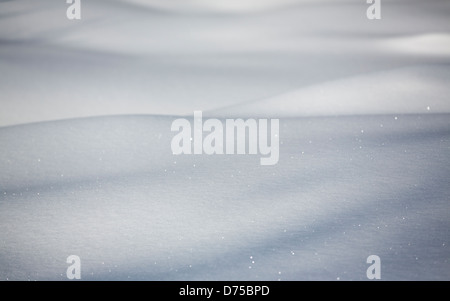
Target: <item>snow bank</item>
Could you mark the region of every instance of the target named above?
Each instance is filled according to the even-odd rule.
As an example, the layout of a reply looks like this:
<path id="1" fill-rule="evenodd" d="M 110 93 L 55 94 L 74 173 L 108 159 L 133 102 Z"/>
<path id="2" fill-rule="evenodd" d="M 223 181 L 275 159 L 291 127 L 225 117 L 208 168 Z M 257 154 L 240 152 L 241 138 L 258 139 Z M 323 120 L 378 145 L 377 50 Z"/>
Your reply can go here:
<path id="1" fill-rule="evenodd" d="M 450 173 L 447 152 L 450 145 L 449 115 L 428 115 L 337 117 L 286 119 L 281 121 L 280 163 L 270 167 L 260 166 L 258 156 L 220 156 L 172 155 L 170 149 L 170 118 L 146 116 L 122 116 L 70 120 L 4 128 L 0 129 L 1 150 L 0 215 L 2 250 L 0 258 L 0 279 L 66 279 L 67 257 L 75 253 L 82 259 L 82 280 L 125 280 L 311 280 L 365 280 L 366 257 L 372 254 L 380 256 L 383 265 L 382 280 L 445 279 L 449 278 L 448 243 L 449 216 L 447 180 Z"/>
<path id="2" fill-rule="evenodd" d="M 450 75 L 450 69 L 446 66 L 416 66 L 401 69 L 362 75 L 357 77 L 341 79 L 307 87 L 266 99 L 251 102 L 213 111 L 208 114 L 223 116 L 251 116 L 282 117 L 317 116 L 361 115 L 382 114 L 409 114 L 432 113 L 450 113 L 450 103 L 447 95 L 450 95 L 450 89 L 448 82 Z"/>
<path id="3" fill-rule="evenodd" d="M 382 280 L 449 280 L 450 194 L 447 181 L 450 175 L 449 52 L 449 1 L 382 1 L 382 20 L 368 21 L 365 1 L 223 0 L 152 1 L 128 0 L 82 0 L 81 21 L 68 21 L 65 1 L 42 0 L 0 1 L 0 229 L 0 280 L 66 280 L 67 256 L 80 256 L 82 280 L 366 280 L 367 256 L 378 255 L 382 260 Z M 280 160 L 275 166 L 261 166 L 257 155 L 173 155 L 170 146 L 172 121 L 181 116 L 191 117 L 194 109 L 219 118 L 280 117 Z"/>

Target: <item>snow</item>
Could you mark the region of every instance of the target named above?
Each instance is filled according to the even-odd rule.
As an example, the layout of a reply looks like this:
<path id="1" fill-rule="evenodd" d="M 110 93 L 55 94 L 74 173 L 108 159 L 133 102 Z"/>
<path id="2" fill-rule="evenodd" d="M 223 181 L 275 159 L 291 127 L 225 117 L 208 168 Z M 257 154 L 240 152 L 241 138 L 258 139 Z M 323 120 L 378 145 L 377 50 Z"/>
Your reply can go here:
<path id="1" fill-rule="evenodd" d="M 236 105 L 229 108 L 219 109 L 217 113 L 213 111 L 209 114 L 216 115 L 233 116 L 241 114 L 245 115 L 287 117 L 310 116 L 360 115 L 377 114 L 394 114 L 398 112 L 405 114 L 424 114 L 432 109 L 439 113 L 450 113 L 450 103 L 447 97 L 450 93 L 448 82 L 450 75 L 450 68 L 437 66 L 415 66 L 405 68 L 373 73 L 350 78 L 345 78 L 306 87 L 269 98 Z"/>
<path id="2" fill-rule="evenodd" d="M 449 280 L 450 192 L 448 185 L 450 170 L 449 34 L 448 1 L 382 1 L 382 20 L 367 21 L 365 1 L 206 1 L 200 0 L 178 1 L 82 1 L 82 20 L 70 21 L 65 17 L 66 4 L 48 0 L 38 1 L 0 1 L 0 280 L 66 280 L 67 256 L 79 255 L 83 280 L 366 280 L 367 259 L 371 254 L 381 257 L 381 280 Z M 260 166 L 260 155 L 173 155 L 171 149 L 171 123 L 182 116 L 192 120 L 193 110 L 202 110 L 204 118 L 280 118 L 280 154 L 278 165 Z"/>

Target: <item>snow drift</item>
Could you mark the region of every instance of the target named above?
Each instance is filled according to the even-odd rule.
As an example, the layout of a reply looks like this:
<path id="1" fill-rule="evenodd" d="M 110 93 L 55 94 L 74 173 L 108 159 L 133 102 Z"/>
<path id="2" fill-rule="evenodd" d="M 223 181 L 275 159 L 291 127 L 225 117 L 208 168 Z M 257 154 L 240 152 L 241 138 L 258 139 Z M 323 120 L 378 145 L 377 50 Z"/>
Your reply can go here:
<path id="1" fill-rule="evenodd" d="M 82 19 L 70 22 L 65 15 L 65 1 L 0 1 L 0 280 L 66 280 L 67 256 L 76 255 L 81 259 L 81 280 L 366 280 L 367 256 L 378 255 L 382 261 L 382 280 L 449 280 L 450 194 L 450 156 L 449 53 L 447 47 L 450 30 L 448 1 L 382 1 L 382 20 L 367 21 L 365 1 L 200 1 L 82 1 Z M 280 160 L 275 166 L 261 166 L 257 155 L 172 155 L 170 123 L 181 116 L 191 119 L 194 109 L 216 118 L 280 118 Z"/>

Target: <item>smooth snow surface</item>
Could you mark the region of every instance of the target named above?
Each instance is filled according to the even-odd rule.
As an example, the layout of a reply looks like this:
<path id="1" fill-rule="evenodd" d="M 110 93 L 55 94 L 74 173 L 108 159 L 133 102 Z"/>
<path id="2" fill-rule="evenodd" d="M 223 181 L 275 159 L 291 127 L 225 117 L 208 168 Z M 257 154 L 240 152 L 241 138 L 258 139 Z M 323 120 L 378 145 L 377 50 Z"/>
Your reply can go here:
<path id="1" fill-rule="evenodd" d="M 160 1 L 122 0 L 81 0 L 81 20 L 67 20 L 65 1 L 0 0 L 0 280 L 66 280 L 67 256 L 80 256 L 82 280 L 366 280 L 367 256 L 376 254 L 381 258 L 381 280 L 450 280 L 450 29 L 448 1 L 382 1 L 382 20 L 367 20 L 366 1 L 247 0 L 217 1 L 195 0 Z M 259 155 L 173 155 L 171 148 L 171 123 L 179 117 L 192 118 L 193 110 L 202 110 L 205 118 L 280 118 L 280 161 L 274 166 L 260 166 Z"/>

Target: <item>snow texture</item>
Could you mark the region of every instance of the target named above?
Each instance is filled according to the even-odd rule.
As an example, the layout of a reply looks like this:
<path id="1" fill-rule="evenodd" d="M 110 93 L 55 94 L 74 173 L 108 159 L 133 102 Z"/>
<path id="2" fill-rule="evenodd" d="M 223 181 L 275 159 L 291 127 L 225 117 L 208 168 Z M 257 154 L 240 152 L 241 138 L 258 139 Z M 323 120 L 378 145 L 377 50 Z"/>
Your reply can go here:
<path id="1" fill-rule="evenodd" d="M 381 280 L 450 280 L 450 29 L 448 1 L 382 1 L 382 20 L 367 20 L 367 1 L 244 0 L 110 1 L 97 0 L 81 1 L 81 20 L 67 20 L 65 1 L 0 0 L 0 280 L 66 280 L 67 256 L 80 256 L 82 280 L 366 280 L 367 256 L 376 255 L 381 259 Z M 259 155 L 172 155 L 171 147 L 171 122 L 183 116 L 192 120 L 193 110 L 202 110 L 205 118 L 280 118 L 280 161 L 274 166 L 260 166 Z"/>

